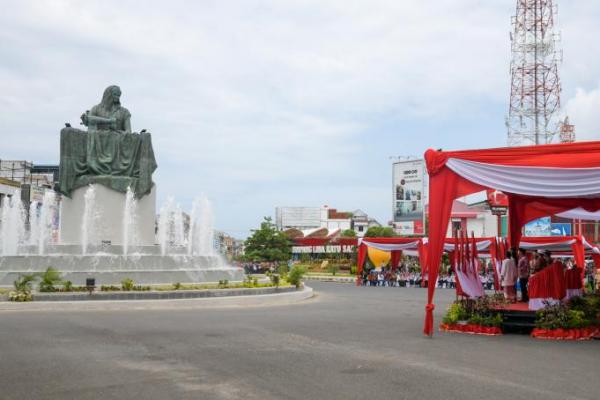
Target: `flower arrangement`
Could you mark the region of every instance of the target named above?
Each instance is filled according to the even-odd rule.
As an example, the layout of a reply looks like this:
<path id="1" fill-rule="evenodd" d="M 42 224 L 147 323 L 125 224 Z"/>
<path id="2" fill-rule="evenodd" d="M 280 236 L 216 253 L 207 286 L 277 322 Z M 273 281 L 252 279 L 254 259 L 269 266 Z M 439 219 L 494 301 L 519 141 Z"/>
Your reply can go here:
<path id="1" fill-rule="evenodd" d="M 543 339 L 566 340 L 588 340 L 596 336 L 600 335 L 600 295 L 596 294 L 589 294 L 579 297 L 574 297 L 565 303 L 561 303 L 554 305 L 548 305 L 537 312 L 536 327 L 532 333 L 532 337 Z"/>
<path id="2" fill-rule="evenodd" d="M 502 318 L 495 308 L 497 302 L 493 296 L 485 296 L 475 300 L 460 300 L 453 303 L 449 308 L 439 328 L 444 331 L 468 333 L 474 334 L 493 335 L 503 334 L 501 328 Z"/>

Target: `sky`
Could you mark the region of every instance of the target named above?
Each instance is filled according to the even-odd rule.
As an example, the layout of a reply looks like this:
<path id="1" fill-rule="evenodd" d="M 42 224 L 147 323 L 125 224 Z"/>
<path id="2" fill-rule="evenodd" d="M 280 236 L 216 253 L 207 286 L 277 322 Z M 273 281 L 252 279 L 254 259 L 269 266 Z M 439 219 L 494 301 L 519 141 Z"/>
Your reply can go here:
<path id="1" fill-rule="evenodd" d="M 359 208 L 385 225 L 391 218 L 391 164 L 395 156 L 421 156 L 427 148 L 460 149 L 505 146 L 506 140 L 505 119 L 509 97 L 510 19 L 514 13 L 516 0 L 357 1 L 341 0 L 149 1 L 142 3 L 135 1 L 0 1 L 0 158 L 29 160 L 41 164 L 59 162 L 59 132 L 66 121 L 77 127 L 80 114 L 100 101 L 104 88 L 114 83 L 122 88 L 121 103 L 131 111 L 133 131 L 151 131 L 158 168 L 154 176 L 158 193 L 158 208 L 171 195 L 188 211 L 194 197 L 205 193 L 213 202 L 216 228 L 242 239 L 267 216 L 274 216 L 276 206 L 328 206 L 349 212 Z M 562 112 L 568 114 L 580 140 L 600 139 L 600 58 L 596 38 L 600 37 L 600 3 L 596 0 L 558 0 L 557 26 L 565 59 L 560 68 L 562 87 Z"/>

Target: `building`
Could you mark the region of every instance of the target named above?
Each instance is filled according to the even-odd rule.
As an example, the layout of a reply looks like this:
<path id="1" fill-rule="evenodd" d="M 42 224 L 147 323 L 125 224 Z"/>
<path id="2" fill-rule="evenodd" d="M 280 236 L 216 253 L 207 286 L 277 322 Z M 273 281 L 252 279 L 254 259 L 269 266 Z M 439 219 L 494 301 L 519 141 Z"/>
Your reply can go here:
<path id="1" fill-rule="evenodd" d="M 46 188 L 53 189 L 58 182 L 59 178 L 59 165 L 35 165 L 31 162 L 22 160 L 0 160 L 0 177 L 8 179 L 12 181 L 18 182 L 22 185 L 28 184 L 32 187 Z"/>
<path id="2" fill-rule="evenodd" d="M 382 226 L 379 222 L 374 219 L 369 217 L 366 213 L 359 209 L 356 209 L 352 214 L 352 228 L 355 232 L 358 237 L 363 237 L 366 232 L 370 227 L 377 226 Z"/>
<path id="3" fill-rule="evenodd" d="M 453 237 L 453 231 L 458 230 L 465 232 L 471 237 L 471 231 L 477 237 L 489 237 L 498 235 L 498 220 L 496 216 L 492 214 L 489 208 L 485 204 L 470 205 L 463 201 L 455 200 L 453 204 L 450 222 L 447 233 L 447 237 Z"/>
<path id="4" fill-rule="evenodd" d="M 218 253 L 224 256 L 228 261 L 232 261 L 236 257 L 243 254 L 243 241 L 235 239 L 224 232 L 214 230 L 214 246 Z"/>
<path id="5" fill-rule="evenodd" d="M 17 194 L 20 189 L 20 183 L 0 176 L 0 207 L 2 207 L 5 201 L 13 196 Z"/>
<path id="6" fill-rule="evenodd" d="M 336 231 L 354 230 L 359 237 L 362 237 L 368 228 L 372 226 L 381 226 L 375 219 L 371 218 L 364 212 L 358 209 L 353 212 L 339 211 L 326 205 L 321 207 L 277 207 L 275 222 L 278 229 L 283 231 L 292 229 L 306 232 L 323 229 L 330 233 Z"/>

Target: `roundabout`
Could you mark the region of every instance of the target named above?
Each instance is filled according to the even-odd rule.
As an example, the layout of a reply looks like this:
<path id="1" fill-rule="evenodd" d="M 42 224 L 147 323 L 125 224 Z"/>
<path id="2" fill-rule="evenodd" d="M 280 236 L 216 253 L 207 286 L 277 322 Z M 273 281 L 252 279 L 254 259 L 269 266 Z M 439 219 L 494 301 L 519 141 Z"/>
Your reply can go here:
<path id="1" fill-rule="evenodd" d="M 507 397 L 518 399 L 595 399 L 600 387 L 595 377 L 600 342 L 535 341 L 524 335 L 485 336 L 438 333 L 432 338 L 424 337 L 420 331 L 425 290 L 417 288 L 360 287 L 338 283 L 310 282 L 317 295 L 311 300 L 277 306 L 247 307 L 241 304 L 234 307 L 213 306 L 196 309 L 97 310 L 93 312 L 65 310 L 18 313 L 1 311 L 0 340 L 4 362 L 0 366 L 0 385 L 3 399 L 60 399 L 76 397 L 80 399 L 118 399 L 131 397 L 149 399 L 361 399 L 420 398 L 503 399 Z M 454 298 L 453 290 L 439 290 L 435 318 L 439 321 Z M 21 378 L 26 375 L 35 375 L 35 385 Z"/>

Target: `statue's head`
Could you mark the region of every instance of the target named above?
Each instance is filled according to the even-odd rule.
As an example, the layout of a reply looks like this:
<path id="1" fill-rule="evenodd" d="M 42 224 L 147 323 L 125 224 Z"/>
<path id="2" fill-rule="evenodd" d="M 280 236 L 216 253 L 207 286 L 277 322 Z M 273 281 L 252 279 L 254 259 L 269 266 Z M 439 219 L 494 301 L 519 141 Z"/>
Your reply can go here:
<path id="1" fill-rule="evenodd" d="M 105 89 L 102 99 L 101 104 L 104 107 L 109 109 L 115 106 L 120 106 L 120 101 L 121 91 L 119 87 L 115 85 L 111 85 Z"/>

